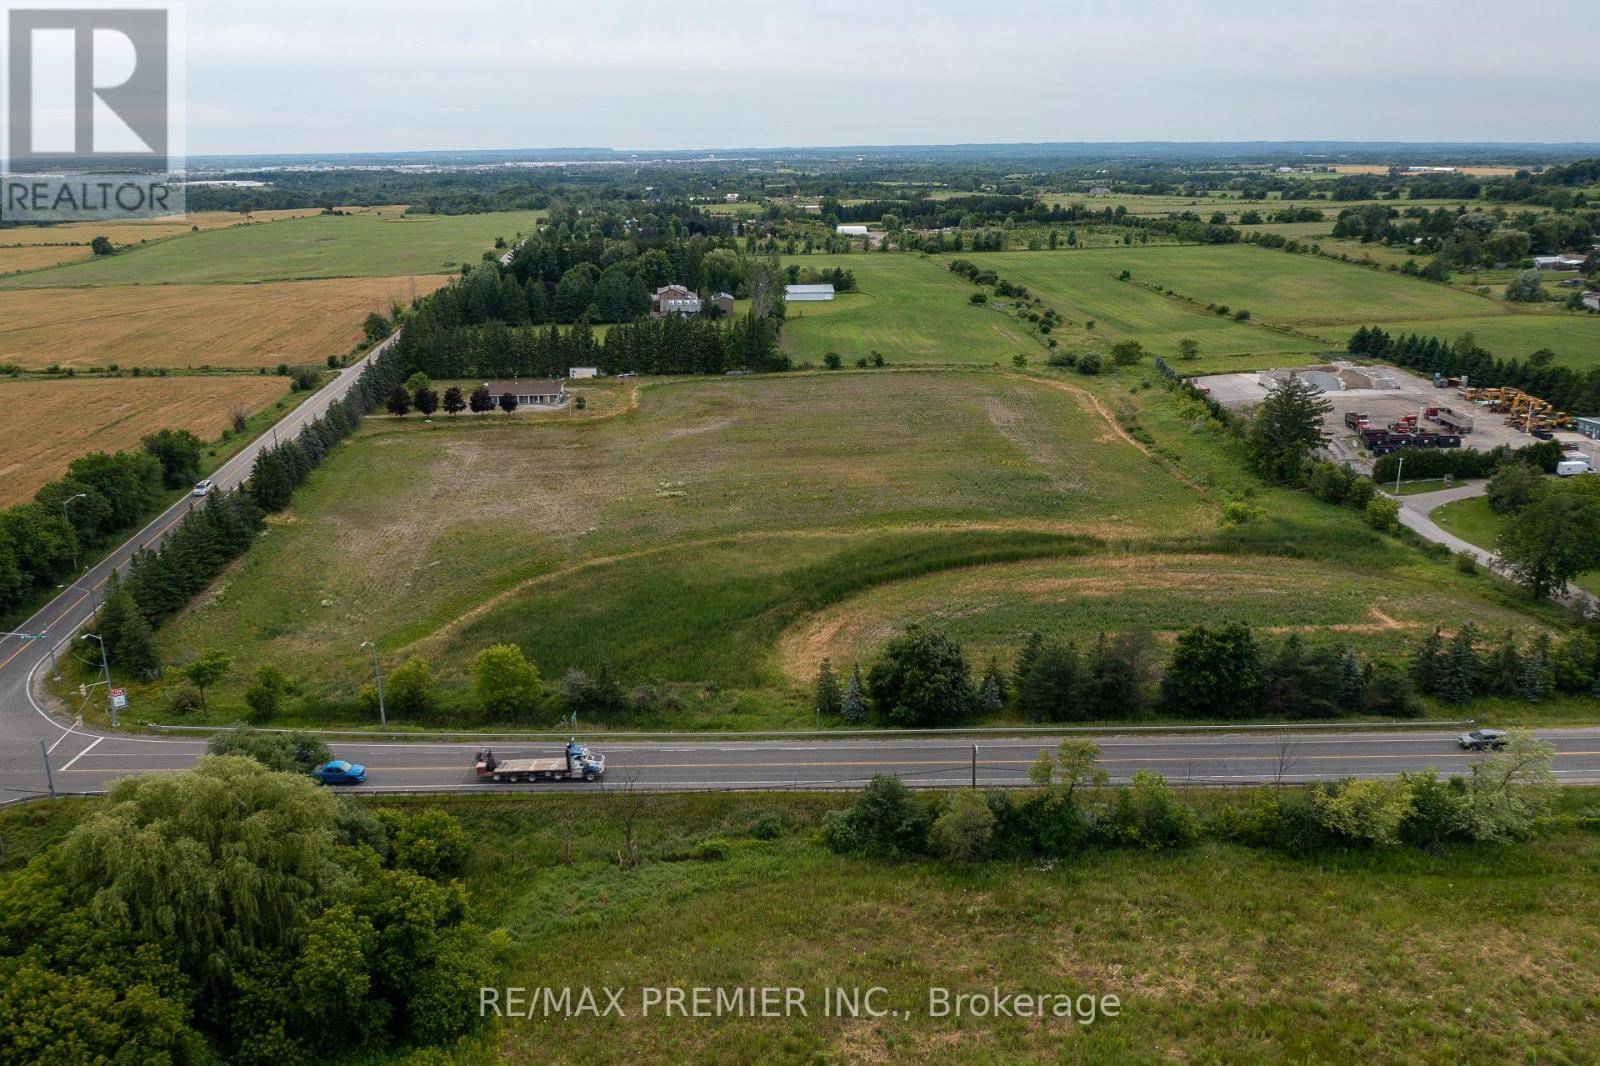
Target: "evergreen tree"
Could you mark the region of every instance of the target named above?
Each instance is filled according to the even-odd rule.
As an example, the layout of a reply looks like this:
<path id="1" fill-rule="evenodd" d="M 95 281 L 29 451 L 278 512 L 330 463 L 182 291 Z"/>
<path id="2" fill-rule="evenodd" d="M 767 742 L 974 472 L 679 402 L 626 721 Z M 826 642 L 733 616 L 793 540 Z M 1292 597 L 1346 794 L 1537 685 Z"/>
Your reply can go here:
<path id="1" fill-rule="evenodd" d="M 858 663 L 853 668 L 851 677 L 845 688 L 840 707 L 841 718 L 846 724 L 859 724 L 865 721 L 867 716 L 864 688 Z"/>
<path id="2" fill-rule="evenodd" d="M 1330 440 L 1323 428 L 1323 417 L 1334 409 L 1321 390 L 1292 372 L 1273 385 L 1253 416 L 1247 435 L 1252 464 L 1266 477 L 1280 482 L 1299 483 L 1307 459 Z"/>
<path id="3" fill-rule="evenodd" d="M 1519 691 L 1523 675 L 1524 663 L 1516 644 L 1514 632 L 1509 628 L 1505 631 L 1502 641 L 1488 657 L 1484 664 L 1481 682 L 1484 691 L 1500 695 L 1515 695 Z"/>
<path id="4" fill-rule="evenodd" d="M 1080 674 L 1080 660 L 1073 644 L 1062 644 L 1052 640 L 1043 643 L 1029 663 L 1026 672 L 1019 679 L 1017 687 L 1018 708 L 1025 717 L 1034 721 L 1081 720 L 1084 716 L 1075 701 Z"/>
<path id="5" fill-rule="evenodd" d="M 1366 703 L 1366 673 L 1352 650 L 1347 647 L 1343 649 L 1339 660 L 1338 687 L 1337 698 L 1340 708 L 1347 713 L 1355 714 L 1361 712 Z"/>
<path id="6" fill-rule="evenodd" d="M 114 576 L 108 583 L 107 597 L 102 605 L 98 626 L 98 634 L 104 642 L 108 660 L 121 669 L 141 678 L 153 675 L 160 668 L 151 627 L 128 591 Z"/>
<path id="7" fill-rule="evenodd" d="M 813 703 L 817 716 L 830 718 L 840 713 L 842 698 L 840 686 L 829 659 L 824 657 L 820 665 L 815 685 Z"/>
<path id="8" fill-rule="evenodd" d="M 1476 631 L 1472 625 L 1466 623 L 1452 638 L 1440 659 L 1437 683 L 1437 694 L 1446 701 L 1459 704 L 1470 700 L 1479 689 L 1482 667 L 1476 648 Z"/>
<path id="9" fill-rule="evenodd" d="M 1029 633 L 1022 648 L 1019 652 L 1013 671 L 1013 689 L 1020 689 L 1021 681 L 1037 658 L 1044 645 L 1044 638 L 1041 632 L 1036 630 Z"/>
<path id="10" fill-rule="evenodd" d="M 1417 649 L 1413 657 L 1409 671 L 1411 679 L 1418 691 L 1428 695 L 1437 695 L 1439 682 L 1443 649 L 1443 639 L 1440 630 L 1436 627 Z"/>
<path id="11" fill-rule="evenodd" d="M 1541 634 L 1536 640 L 1531 651 L 1523 662 L 1517 686 L 1517 695 L 1522 699 L 1532 702 L 1539 702 L 1548 695 L 1550 687 L 1549 663 L 1550 641 L 1548 634 Z"/>

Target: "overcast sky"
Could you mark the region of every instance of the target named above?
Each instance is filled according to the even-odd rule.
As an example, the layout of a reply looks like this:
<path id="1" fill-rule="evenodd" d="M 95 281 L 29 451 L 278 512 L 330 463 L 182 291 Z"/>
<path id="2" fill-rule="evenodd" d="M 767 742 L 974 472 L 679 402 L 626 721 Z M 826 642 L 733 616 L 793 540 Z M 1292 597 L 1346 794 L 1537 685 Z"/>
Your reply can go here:
<path id="1" fill-rule="evenodd" d="M 1588 0 L 1546 0 L 1523 19 L 1514 5 L 1466 0 L 1182 0 L 950 2 L 946 0 L 709 4 L 610 0 L 556 3 L 542 0 L 192 0 L 187 4 L 189 154 L 598 146 L 652 149 L 973 142 L 1286 139 L 1567 141 L 1600 139 L 1600 65 L 1596 65 L 1594 8 Z"/>

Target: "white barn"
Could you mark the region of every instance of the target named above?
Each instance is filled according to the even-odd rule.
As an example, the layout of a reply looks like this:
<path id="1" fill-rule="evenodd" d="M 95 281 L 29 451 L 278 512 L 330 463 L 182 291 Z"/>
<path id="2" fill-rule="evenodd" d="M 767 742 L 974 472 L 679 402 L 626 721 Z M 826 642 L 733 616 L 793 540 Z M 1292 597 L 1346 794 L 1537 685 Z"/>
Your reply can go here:
<path id="1" fill-rule="evenodd" d="M 803 302 L 832 301 L 835 296 L 834 286 L 830 284 L 798 284 L 786 286 L 785 291 L 786 300 L 792 302 Z"/>

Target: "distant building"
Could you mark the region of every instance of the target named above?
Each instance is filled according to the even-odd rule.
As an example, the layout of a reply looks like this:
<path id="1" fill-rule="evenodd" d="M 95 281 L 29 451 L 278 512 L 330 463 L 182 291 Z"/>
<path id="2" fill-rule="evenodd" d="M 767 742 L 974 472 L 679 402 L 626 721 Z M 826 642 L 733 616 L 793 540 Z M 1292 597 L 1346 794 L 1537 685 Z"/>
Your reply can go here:
<path id="1" fill-rule="evenodd" d="M 723 196 L 723 201 L 726 203 L 738 203 L 742 195 L 734 191 L 734 193 L 728 193 Z"/>
<path id="2" fill-rule="evenodd" d="M 1567 254 L 1547 256 L 1533 256 L 1533 262 L 1536 269 L 1551 270 L 1578 269 L 1585 261 L 1585 257 Z"/>
<path id="3" fill-rule="evenodd" d="M 731 294 L 724 292 L 717 292 L 710 297 L 710 302 L 717 307 L 723 316 L 729 316 L 733 314 L 735 298 Z"/>
<path id="4" fill-rule="evenodd" d="M 1582 302 L 1586 309 L 1600 311 L 1600 292 L 1585 292 L 1582 297 Z"/>
<path id="5" fill-rule="evenodd" d="M 483 386 L 496 401 L 503 395 L 509 393 L 516 398 L 518 406 L 557 406 L 566 402 L 565 383 L 558 379 L 534 379 L 530 380 L 509 380 L 484 382 Z"/>
<path id="6" fill-rule="evenodd" d="M 598 367 L 569 367 L 569 379 L 590 379 L 600 377 Z"/>
<path id="7" fill-rule="evenodd" d="M 833 284 L 799 284 L 786 286 L 785 291 L 786 300 L 790 302 L 804 302 L 831 301 L 836 297 Z"/>
<path id="8" fill-rule="evenodd" d="M 652 316 L 659 318 L 672 314 L 693 315 L 699 314 L 701 307 L 701 300 L 693 291 L 681 285 L 672 284 L 659 288 L 652 296 Z"/>
<path id="9" fill-rule="evenodd" d="M 1112 194 L 1112 188 L 1105 186 L 1094 186 L 1089 190 L 1089 194 L 1095 196 L 1104 196 Z"/>
<path id="10" fill-rule="evenodd" d="M 842 224 L 836 226 L 836 234 L 842 235 L 861 236 L 866 236 L 869 231 L 868 227 L 864 225 Z"/>

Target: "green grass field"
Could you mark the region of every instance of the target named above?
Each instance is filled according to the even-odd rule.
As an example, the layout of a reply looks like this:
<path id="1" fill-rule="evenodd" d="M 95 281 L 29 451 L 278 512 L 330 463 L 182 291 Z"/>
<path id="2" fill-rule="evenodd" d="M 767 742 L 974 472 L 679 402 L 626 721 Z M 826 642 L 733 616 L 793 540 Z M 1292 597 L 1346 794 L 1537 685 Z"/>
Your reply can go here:
<path id="1" fill-rule="evenodd" d="M 1600 978 L 1590 961 L 1600 949 L 1596 836 L 1579 828 L 1554 829 L 1529 844 L 1450 846 L 1442 850 L 1331 854 L 1306 860 L 1215 842 L 1175 853 L 1093 852 L 1063 862 L 953 870 L 931 861 L 895 863 L 833 856 L 814 837 L 821 815 L 849 797 L 772 795 L 659 796 L 646 801 L 635 835 L 645 861 L 630 871 L 612 861 L 621 840 L 617 804 L 596 796 L 431 798 L 463 821 L 474 843 L 465 881 L 474 916 L 509 933 L 505 985 L 627 986 L 633 1008 L 625 1018 L 501 1019 L 457 1053 L 458 1063 L 550 1058 L 552 1045 L 582 1046 L 586 1062 L 1257 1062 L 1575 1062 L 1588 1060 Z M 1116 994 L 1123 1012 L 1094 1022 L 928 1017 L 928 988 Z M 644 986 L 807 988 L 811 1016 L 773 1019 L 646 1017 L 637 1009 Z M 885 987 L 883 1005 L 902 1017 L 819 1018 L 822 987 Z M 700 841 L 727 840 L 726 859 L 696 859 Z M 1595 803 L 1594 792 L 1573 789 L 1560 802 L 1572 811 Z M 776 839 L 758 839 L 752 829 L 763 815 L 783 827 Z M 573 942 L 598 946 L 574 955 Z"/>
<path id="2" fill-rule="evenodd" d="M 1453 340 L 1467 332 L 1472 333 L 1477 343 L 1500 358 L 1523 358 L 1544 347 L 1556 352 L 1558 364 L 1582 370 L 1600 366 L 1600 315 L 1568 313 L 1552 309 L 1543 312 L 1511 313 L 1455 319 L 1411 319 L 1381 323 L 1389 333 L 1413 333 Z M 1340 337 L 1354 331 L 1338 330 Z M 1324 328 L 1316 332 L 1333 332 Z"/>
<path id="3" fill-rule="evenodd" d="M 705 681 L 788 696 L 774 645 L 805 614 L 883 582 L 953 567 L 1072 553 L 1105 538 L 1190 534 L 1213 524 L 1214 506 L 1122 438 L 1079 393 L 1007 374 L 884 371 L 665 382 L 644 387 L 637 411 L 606 420 L 509 420 L 460 425 L 378 420 L 319 470 L 293 506 L 211 596 L 162 630 L 163 644 L 179 662 L 213 646 L 235 649 L 234 694 L 260 662 L 290 663 L 309 691 L 329 700 L 349 699 L 366 674 L 355 645 L 375 638 L 391 658 L 424 653 L 454 685 L 477 649 L 505 639 L 518 642 L 551 680 L 573 665 L 592 670 L 605 660 L 630 680 Z M 213 702 L 219 715 L 234 713 L 226 685 Z M 159 696 L 142 703 L 159 718 Z"/>
<path id="4" fill-rule="evenodd" d="M 816 255 L 792 257 L 788 262 L 815 269 L 842 267 L 854 271 L 860 291 L 840 294 L 833 302 L 790 303 L 783 342 L 795 360 L 820 363 L 828 352 L 838 353 L 848 365 L 876 350 L 893 364 L 1007 363 L 1019 351 L 1036 358 L 1043 350 L 1016 321 L 994 310 L 969 304 L 973 286 L 945 269 L 944 261 L 909 255 L 864 253 L 847 255 Z"/>
<path id="5" fill-rule="evenodd" d="M 471 215 L 389 217 L 376 214 L 313 217 L 187 234 L 101 258 L 6 278 L 0 286 L 14 288 L 139 284 L 236 283 L 356 276 L 387 276 L 452 273 L 463 263 L 473 263 L 501 236 L 511 241 L 518 232 L 530 232 L 541 215 L 530 211 Z"/>

